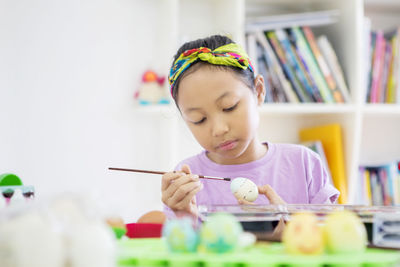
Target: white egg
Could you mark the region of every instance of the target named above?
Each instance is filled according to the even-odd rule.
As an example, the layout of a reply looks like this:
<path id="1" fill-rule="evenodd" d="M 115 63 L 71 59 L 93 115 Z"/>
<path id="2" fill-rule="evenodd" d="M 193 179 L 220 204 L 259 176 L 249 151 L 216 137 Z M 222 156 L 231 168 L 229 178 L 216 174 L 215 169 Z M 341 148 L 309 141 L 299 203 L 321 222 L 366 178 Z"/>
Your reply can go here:
<path id="1" fill-rule="evenodd" d="M 243 199 L 247 201 L 253 202 L 257 199 L 258 195 L 258 188 L 256 184 L 250 180 L 246 178 L 238 177 L 233 180 L 230 187 L 232 192 L 235 196 L 235 197 L 239 199 Z"/>

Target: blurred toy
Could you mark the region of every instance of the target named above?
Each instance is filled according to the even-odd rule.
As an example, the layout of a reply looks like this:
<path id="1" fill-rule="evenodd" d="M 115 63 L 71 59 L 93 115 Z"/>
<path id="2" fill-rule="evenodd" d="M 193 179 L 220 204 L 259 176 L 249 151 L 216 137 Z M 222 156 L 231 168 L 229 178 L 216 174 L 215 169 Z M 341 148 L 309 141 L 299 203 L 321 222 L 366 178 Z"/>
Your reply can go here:
<path id="1" fill-rule="evenodd" d="M 106 219 L 106 223 L 111 227 L 117 239 L 121 239 L 127 232 L 127 228 L 122 218 L 118 217 L 110 217 Z"/>
<path id="2" fill-rule="evenodd" d="M 163 227 L 162 232 L 162 236 L 165 238 L 169 251 L 174 252 L 196 252 L 199 241 L 198 235 L 197 231 L 193 228 L 193 222 L 189 217 L 180 218 L 172 219 L 166 222 Z"/>
<path id="3" fill-rule="evenodd" d="M 24 203 L 28 200 L 32 199 L 34 196 L 34 186 L 27 186 L 23 185 L 22 180 L 16 175 L 12 173 L 5 173 L 0 175 L 0 190 L 1 196 L 0 205 L 0 209 L 8 205 L 13 205 L 18 204 Z M 4 201 L 7 205 L 4 205 Z"/>
<path id="4" fill-rule="evenodd" d="M 346 210 L 341 211 L 336 211 L 326 217 L 324 228 L 324 234 L 327 250 L 332 253 L 353 253 L 362 252 L 365 250 L 367 243 L 367 235 L 365 227 L 360 218 L 355 214 Z"/>
<path id="5" fill-rule="evenodd" d="M 135 97 L 141 105 L 160 104 L 169 104 L 169 101 L 167 97 L 167 92 L 164 87 L 165 77 L 157 75 L 154 71 L 148 70 L 143 74 L 142 79 L 142 83 L 140 87 L 136 93 L 135 92 Z"/>
<path id="6" fill-rule="evenodd" d="M 324 250 L 323 234 L 322 230 L 318 224 L 318 220 L 316 215 L 312 213 L 299 213 L 293 215 L 291 219 L 286 226 L 283 231 L 282 240 L 285 247 L 288 253 L 293 254 L 301 254 L 310 255 L 321 254 Z"/>
<path id="7" fill-rule="evenodd" d="M 212 252 L 221 253 L 232 251 L 238 247 L 240 242 L 240 238 L 243 232 L 242 226 L 236 219 L 233 215 L 229 214 L 222 213 L 218 213 L 211 216 L 209 218 L 202 226 L 200 232 L 201 248 L 208 252 Z"/>

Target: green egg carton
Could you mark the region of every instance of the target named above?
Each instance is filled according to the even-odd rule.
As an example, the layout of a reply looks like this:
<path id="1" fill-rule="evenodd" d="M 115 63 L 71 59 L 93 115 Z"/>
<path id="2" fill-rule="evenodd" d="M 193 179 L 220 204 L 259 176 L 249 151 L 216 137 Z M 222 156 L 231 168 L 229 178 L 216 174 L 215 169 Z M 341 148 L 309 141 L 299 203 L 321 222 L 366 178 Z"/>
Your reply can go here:
<path id="1" fill-rule="evenodd" d="M 136 266 L 157 267 L 165 266 L 184 267 L 259 267 L 331 267 L 354 267 L 367 267 L 400 266 L 400 251 L 369 248 L 363 253 L 339 254 L 325 254 L 317 256 L 312 256 L 290 255 L 285 252 L 282 243 L 260 243 L 248 248 L 228 253 L 221 254 L 203 253 L 172 253 L 168 252 L 163 239 L 145 238 L 141 239 L 136 239 L 122 240 L 118 241 L 118 267 Z"/>

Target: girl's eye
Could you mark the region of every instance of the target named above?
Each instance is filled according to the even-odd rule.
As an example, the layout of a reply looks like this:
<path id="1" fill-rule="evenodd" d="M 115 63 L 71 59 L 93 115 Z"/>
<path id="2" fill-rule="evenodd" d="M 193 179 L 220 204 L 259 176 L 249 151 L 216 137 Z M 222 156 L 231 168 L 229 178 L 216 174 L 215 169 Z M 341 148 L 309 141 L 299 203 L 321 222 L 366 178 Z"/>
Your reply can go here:
<path id="1" fill-rule="evenodd" d="M 238 103 L 236 103 L 236 104 L 228 108 L 223 109 L 224 112 L 228 112 L 232 111 L 237 107 Z"/>
<path id="2" fill-rule="evenodd" d="M 197 125 L 202 123 L 207 119 L 205 117 L 200 120 L 196 122 L 194 122 L 192 123 Z"/>

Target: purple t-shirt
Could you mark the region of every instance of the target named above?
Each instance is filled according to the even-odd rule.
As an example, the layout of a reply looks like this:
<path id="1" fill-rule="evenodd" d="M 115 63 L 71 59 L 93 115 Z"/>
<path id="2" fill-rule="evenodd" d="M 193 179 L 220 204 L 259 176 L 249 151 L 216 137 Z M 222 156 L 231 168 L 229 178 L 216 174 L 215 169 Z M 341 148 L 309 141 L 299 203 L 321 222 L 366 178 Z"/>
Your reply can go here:
<path id="1" fill-rule="evenodd" d="M 268 143 L 268 151 L 262 158 L 248 163 L 233 165 L 223 165 L 215 163 L 208 158 L 205 150 L 199 154 L 184 160 L 177 165 L 176 170 L 180 170 L 183 164 L 189 165 L 192 173 L 211 176 L 236 178 L 237 177 L 244 177 L 249 179 L 259 186 L 269 184 L 283 200 L 289 204 L 328 204 L 335 203 L 340 193 L 331 183 L 327 172 L 318 154 L 302 145 L 288 144 L 280 144 Z M 196 195 L 197 205 L 216 205 L 225 204 L 236 205 L 237 201 L 230 189 L 230 182 L 216 180 L 200 179 L 205 187 Z M 268 198 L 260 195 L 254 203 L 262 205 L 269 204 Z"/>

